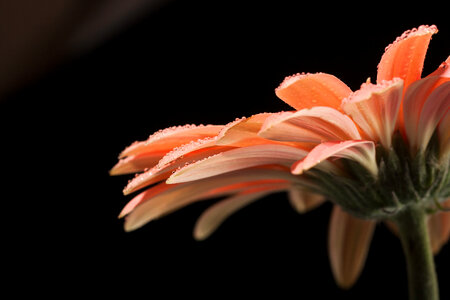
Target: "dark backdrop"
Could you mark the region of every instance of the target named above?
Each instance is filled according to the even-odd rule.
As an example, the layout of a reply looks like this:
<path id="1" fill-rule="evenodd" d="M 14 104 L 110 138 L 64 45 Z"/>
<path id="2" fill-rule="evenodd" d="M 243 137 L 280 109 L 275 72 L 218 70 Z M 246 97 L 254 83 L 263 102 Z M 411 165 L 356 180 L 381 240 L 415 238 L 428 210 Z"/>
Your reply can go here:
<path id="1" fill-rule="evenodd" d="M 1 100 L 1 111 L 3 159 L 6 167 L 4 190 L 5 215 L 11 218 L 5 234 L 12 239 L 4 246 L 15 255 L 9 257 L 14 266 L 10 276 L 14 281 L 36 283 L 15 291 L 21 293 L 29 291 L 62 296 L 75 294 L 101 296 L 141 292 L 149 298 L 162 291 L 166 296 L 188 297 L 207 296 L 215 300 L 219 295 L 238 296 L 292 295 L 298 299 L 321 299 L 328 297 L 343 299 L 405 299 L 407 295 L 405 267 L 399 241 L 382 224 L 377 227 L 364 271 L 354 288 L 346 292 L 336 288 L 329 266 L 326 247 L 328 221 L 331 205 L 327 204 L 308 214 L 299 215 L 292 210 L 284 193 L 267 197 L 234 215 L 208 240 L 199 243 L 192 239 L 192 229 L 199 214 L 214 201 L 199 203 L 151 223 L 133 233 L 125 233 L 117 216 L 130 197 L 123 197 L 122 189 L 130 177 L 108 177 L 108 170 L 115 164 L 120 151 L 135 140 L 142 140 L 158 129 L 187 123 L 224 124 L 240 116 L 291 109 L 275 96 L 274 90 L 285 76 L 300 72 L 326 72 L 336 75 L 355 90 L 369 77 L 375 82 L 377 64 L 386 46 L 404 31 L 423 24 L 436 24 L 441 31 L 432 39 L 425 65 L 424 76 L 434 70 L 448 56 L 450 28 L 443 9 L 426 7 L 422 4 L 396 9 L 389 3 L 359 3 L 354 5 L 298 2 L 294 4 L 276 1 L 270 3 L 237 1 L 173 1 L 146 15 L 128 29 L 89 52 L 74 58 Z M 436 258 L 443 300 L 450 297 L 449 245 Z"/>

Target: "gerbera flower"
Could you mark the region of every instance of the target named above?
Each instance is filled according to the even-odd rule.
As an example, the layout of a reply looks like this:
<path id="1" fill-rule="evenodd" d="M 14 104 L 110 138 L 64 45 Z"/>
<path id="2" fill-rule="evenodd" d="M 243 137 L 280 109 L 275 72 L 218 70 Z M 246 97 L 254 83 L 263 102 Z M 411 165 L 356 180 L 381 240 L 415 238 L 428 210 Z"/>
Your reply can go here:
<path id="1" fill-rule="evenodd" d="M 450 57 L 427 77 L 421 78 L 424 59 L 431 38 L 437 31 L 436 26 L 421 26 L 403 34 L 385 50 L 378 67 L 377 83 L 366 82 L 355 92 L 333 75 L 322 73 L 294 75 L 286 78 L 276 90 L 276 95 L 296 110 L 277 113 L 263 113 L 236 120 L 226 125 L 189 125 L 169 128 L 151 135 L 147 141 L 133 143 L 121 153 L 119 162 L 111 171 L 111 175 L 139 173 L 124 189 L 125 195 L 146 188 L 126 205 L 119 216 L 125 217 L 125 231 L 134 230 L 153 220 L 197 201 L 223 196 L 228 197 L 204 212 L 195 226 L 194 237 L 200 240 L 207 238 L 232 213 L 270 193 L 286 191 L 293 206 L 300 212 L 305 212 L 328 200 L 334 203 L 329 230 L 329 255 L 333 273 L 339 287 L 348 288 L 354 284 L 363 267 L 376 222 L 385 221 L 401 238 L 408 264 L 411 297 L 415 299 L 438 299 L 438 295 L 433 263 L 429 258 L 429 248 L 436 254 L 450 237 L 450 214 L 444 211 L 450 206 L 449 160 L 450 156 L 450 75 Z"/>

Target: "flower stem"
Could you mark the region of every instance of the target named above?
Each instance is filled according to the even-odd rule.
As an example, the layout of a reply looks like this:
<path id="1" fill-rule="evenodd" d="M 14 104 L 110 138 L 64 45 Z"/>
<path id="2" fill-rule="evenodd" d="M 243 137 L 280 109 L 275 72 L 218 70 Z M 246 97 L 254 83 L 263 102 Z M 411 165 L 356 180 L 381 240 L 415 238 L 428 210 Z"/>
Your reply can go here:
<path id="1" fill-rule="evenodd" d="M 396 216 L 394 220 L 398 227 L 401 241 L 406 260 L 408 276 L 409 296 L 409 300 L 439 300 L 439 295 L 437 277 L 434 265 L 434 261 L 427 229 L 427 218 L 426 213 L 422 208 L 411 205 Z"/>

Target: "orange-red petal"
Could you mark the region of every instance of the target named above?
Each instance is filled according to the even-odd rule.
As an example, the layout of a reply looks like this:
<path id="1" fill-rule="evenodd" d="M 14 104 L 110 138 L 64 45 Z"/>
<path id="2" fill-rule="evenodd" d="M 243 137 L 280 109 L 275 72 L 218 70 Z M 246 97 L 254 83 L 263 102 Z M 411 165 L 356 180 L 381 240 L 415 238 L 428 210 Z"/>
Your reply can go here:
<path id="1" fill-rule="evenodd" d="M 153 134 L 145 141 L 134 143 L 128 147 L 120 154 L 119 158 L 121 158 L 132 155 L 151 152 L 159 152 L 166 153 L 174 148 L 190 142 L 209 137 L 217 136 L 224 127 L 223 125 L 186 125 L 182 126 L 175 126 L 161 130 Z"/>
<path id="2" fill-rule="evenodd" d="M 409 30 L 405 32 L 393 43 L 387 47 L 378 66 L 377 82 L 380 82 L 384 80 L 391 80 L 397 77 L 403 79 L 405 88 L 406 88 L 413 82 L 420 79 L 423 67 L 425 57 L 429 43 L 433 34 L 437 33 L 437 29 L 436 26 L 427 26 L 423 25 L 416 29 Z"/>
<path id="3" fill-rule="evenodd" d="M 344 83 L 333 75 L 322 73 L 317 73 L 313 74 L 299 74 L 287 77 L 283 82 L 276 90 L 276 95 L 285 102 L 297 110 L 314 107 L 315 106 L 328 106 L 336 109 L 340 109 L 341 100 L 346 97 L 351 93 L 351 89 Z"/>

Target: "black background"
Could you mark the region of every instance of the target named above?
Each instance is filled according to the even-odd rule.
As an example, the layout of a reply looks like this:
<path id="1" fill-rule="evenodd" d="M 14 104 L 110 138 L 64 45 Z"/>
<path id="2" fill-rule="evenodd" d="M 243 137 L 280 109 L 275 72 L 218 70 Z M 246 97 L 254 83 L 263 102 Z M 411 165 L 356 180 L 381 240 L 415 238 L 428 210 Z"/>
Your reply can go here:
<path id="1" fill-rule="evenodd" d="M 14 266 L 9 278 L 28 283 L 16 293 L 28 291 L 59 295 L 130 295 L 137 292 L 149 298 L 162 291 L 166 296 L 189 297 L 249 296 L 292 295 L 298 299 L 322 299 L 327 296 L 342 299 L 407 299 L 407 289 L 405 267 L 399 241 L 381 224 L 377 227 L 364 271 L 353 289 L 342 292 L 334 283 L 328 261 L 326 239 L 331 203 L 305 215 L 299 215 L 292 210 L 285 195 L 277 194 L 263 199 L 234 215 L 209 239 L 203 242 L 193 241 L 192 232 L 196 217 L 215 200 L 196 204 L 147 225 L 133 233 L 125 233 L 117 216 L 131 196 L 123 197 L 122 190 L 130 177 L 109 177 L 108 171 L 116 162 L 118 153 L 135 140 L 142 140 L 160 128 L 191 123 L 224 124 L 236 118 L 262 112 L 273 112 L 291 109 L 275 96 L 274 90 L 284 77 L 299 72 L 324 72 L 334 74 L 355 90 L 369 77 L 375 82 L 377 65 L 386 46 L 404 31 L 425 24 L 436 24 L 440 31 L 431 41 L 423 75 L 433 71 L 448 56 L 450 28 L 443 8 L 431 8 L 421 4 L 395 9 L 391 3 L 327 4 L 322 2 L 308 3 L 225 1 L 173 1 L 148 15 L 133 26 L 92 51 L 68 62 L 44 77 L 14 93 L 0 103 L 4 155 L 5 167 L 4 215 L 9 217 L 5 231 L 10 240 L 4 247 L 19 255 L 7 256 Z M 450 299 L 449 245 L 436 258 L 442 299 Z"/>

